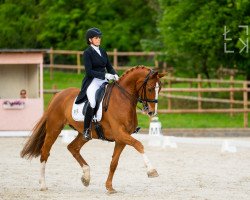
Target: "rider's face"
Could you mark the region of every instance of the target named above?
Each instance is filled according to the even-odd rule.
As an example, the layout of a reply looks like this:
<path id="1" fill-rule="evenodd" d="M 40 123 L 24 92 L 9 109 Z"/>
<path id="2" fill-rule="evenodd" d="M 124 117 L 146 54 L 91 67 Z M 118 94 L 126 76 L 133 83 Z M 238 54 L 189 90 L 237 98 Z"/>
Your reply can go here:
<path id="1" fill-rule="evenodd" d="M 89 39 L 91 44 L 95 45 L 96 46 L 100 46 L 101 42 L 101 37 L 96 36 L 96 37 L 91 38 Z"/>

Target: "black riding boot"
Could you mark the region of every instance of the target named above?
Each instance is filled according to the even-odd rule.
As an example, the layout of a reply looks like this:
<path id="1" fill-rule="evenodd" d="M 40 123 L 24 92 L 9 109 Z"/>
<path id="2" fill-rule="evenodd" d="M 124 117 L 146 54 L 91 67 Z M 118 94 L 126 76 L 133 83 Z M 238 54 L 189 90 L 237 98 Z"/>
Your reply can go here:
<path id="1" fill-rule="evenodd" d="M 91 137 L 91 128 L 90 126 L 93 118 L 94 110 L 90 105 L 88 105 L 85 116 L 84 122 L 84 126 L 83 137 L 87 140 L 93 139 Z"/>

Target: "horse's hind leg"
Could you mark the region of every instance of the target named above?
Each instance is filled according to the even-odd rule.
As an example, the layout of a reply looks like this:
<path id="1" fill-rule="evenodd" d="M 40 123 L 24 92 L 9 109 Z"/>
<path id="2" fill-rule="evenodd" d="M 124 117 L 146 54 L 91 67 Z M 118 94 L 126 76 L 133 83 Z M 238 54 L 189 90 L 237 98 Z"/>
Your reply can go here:
<path id="1" fill-rule="evenodd" d="M 82 168 L 83 170 L 83 175 L 81 179 L 82 182 L 85 187 L 89 186 L 90 180 L 90 168 L 87 163 L 83 158 L 80 153 L 80 150 L 82 147 L 87 141 L 85 140 L 83 140 L 82 133 L 78 133 L 77 137 L 67 146 L 68 150 L 70 151 L 73 156 L 78 162 Z"/>
<path id="2" fill-rule="evenodd" d="M 63 125 L 57 123 L 47 122 L 46 129 L 46 134 L 45 138 L 44 143 L 41 149 L 41 155 L 40 160 L 41 164 L 40 173 L 40 181 L 39 179 L 40 186 L 40 190 L 47 190 L 45 179 L 45 173 L 46 163 L 50 154 L 49 152 L 50 152 L 52 146 L 56 140 L 60 133 L 63 128 Z"/>

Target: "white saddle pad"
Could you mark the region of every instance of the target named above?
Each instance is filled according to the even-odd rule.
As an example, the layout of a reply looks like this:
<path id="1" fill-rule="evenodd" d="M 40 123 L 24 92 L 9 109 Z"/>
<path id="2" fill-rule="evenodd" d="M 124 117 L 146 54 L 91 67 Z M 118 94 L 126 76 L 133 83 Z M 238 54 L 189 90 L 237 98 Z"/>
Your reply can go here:
<path id="1" fill-rule="evenodd" d="M 85 102 L 84 102 L 80 104 L 75 104 L 76 99 L 75 99 L 73 104 L 72 113 L 72 118 L 76 121 L 84 121 L 84 115 L 82 113 L 83 108 L 85 104 Z M 100 104 L 99 108 L 96 114 L 97 115 L 94 115 L 93 121 L 99 121 L 97 122 L 101 121 L 102 115 L 102 106 L 103 98 Z"/>

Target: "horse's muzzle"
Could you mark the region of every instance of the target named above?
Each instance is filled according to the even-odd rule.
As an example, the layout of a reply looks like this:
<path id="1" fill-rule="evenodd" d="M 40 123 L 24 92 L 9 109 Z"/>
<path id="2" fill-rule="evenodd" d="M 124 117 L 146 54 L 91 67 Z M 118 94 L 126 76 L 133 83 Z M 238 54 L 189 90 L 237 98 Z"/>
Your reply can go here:
<path id="1" fill-rule="evenodd" d="M 148 115 L 151 117 L 156 116 L 158 114 L 156 112 L 150 111 L 149 110 Z"/>

